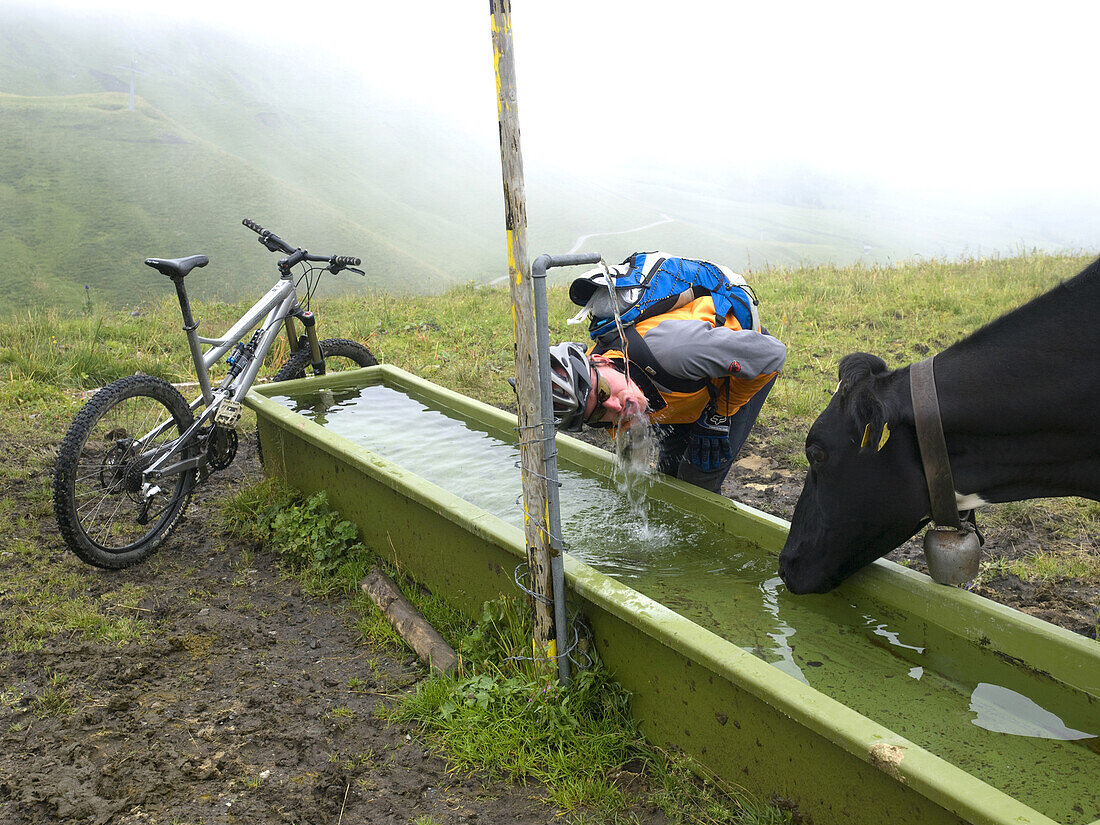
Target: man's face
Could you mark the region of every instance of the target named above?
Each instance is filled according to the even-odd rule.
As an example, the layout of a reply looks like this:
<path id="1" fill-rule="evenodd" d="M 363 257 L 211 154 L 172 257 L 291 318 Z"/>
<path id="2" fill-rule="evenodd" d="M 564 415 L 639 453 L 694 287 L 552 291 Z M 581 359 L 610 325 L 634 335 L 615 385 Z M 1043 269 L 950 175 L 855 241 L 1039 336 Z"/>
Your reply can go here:
<path id="1" fill-rule="evenodd" d="M 609 360 L 601 356 L 591 356 L 597 380 L 595 390 L 590 394 L 586 408 L 586 421 L 590 423 L 607 423 L 620 426 L 643 414 L 648 406 L 647 400 L 641 389 L 613 366 Z M 601 415 L 597 410 L 597 405 L 602 411 Z"/>

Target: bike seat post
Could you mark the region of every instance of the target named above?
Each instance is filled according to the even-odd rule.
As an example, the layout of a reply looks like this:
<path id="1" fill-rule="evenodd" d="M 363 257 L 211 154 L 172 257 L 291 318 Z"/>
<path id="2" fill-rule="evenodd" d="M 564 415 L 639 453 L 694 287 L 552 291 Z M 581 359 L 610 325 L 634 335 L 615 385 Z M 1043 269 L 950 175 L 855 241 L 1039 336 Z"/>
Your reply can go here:
<path id="1" fill-rule="evenodd" d="M 184 283 L 184 278 L 171 278 L 175 286 L 183 317 L 184 325 L 183 329 L 186 334 L 198 381 L 205 404 L 209 406 L 213 401 L 213 395 L 210 382 L 209 373 L 205 365 L 197 331 L 198 322 L 194 320 L 189 300 Z"/>

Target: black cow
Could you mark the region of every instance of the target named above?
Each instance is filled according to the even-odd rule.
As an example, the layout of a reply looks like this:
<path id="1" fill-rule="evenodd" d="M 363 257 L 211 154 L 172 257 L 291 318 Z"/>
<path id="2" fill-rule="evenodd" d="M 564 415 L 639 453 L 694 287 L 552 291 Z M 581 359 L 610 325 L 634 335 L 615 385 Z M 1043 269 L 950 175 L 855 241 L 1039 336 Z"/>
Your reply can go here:
<path id="1" fill-rule="evenodd" d="M 1100 500 L 1100 263 L 1098 259 L 1076 276 L 937 354 L 934 364 L 942 420 L 960 511 L 984 504 L 1044 497 L 1079 496 Z M 779 561 L 779 572 L 790 593 L 828 592 L 853 573 L 900 545 L 930 520 L 930 503 L 916 437 L 908 367 L 890 371 L 878 356 L 857 352 L 839 362 L 839 389 L 809 431 L 805 445 L 810 468 Z"/>

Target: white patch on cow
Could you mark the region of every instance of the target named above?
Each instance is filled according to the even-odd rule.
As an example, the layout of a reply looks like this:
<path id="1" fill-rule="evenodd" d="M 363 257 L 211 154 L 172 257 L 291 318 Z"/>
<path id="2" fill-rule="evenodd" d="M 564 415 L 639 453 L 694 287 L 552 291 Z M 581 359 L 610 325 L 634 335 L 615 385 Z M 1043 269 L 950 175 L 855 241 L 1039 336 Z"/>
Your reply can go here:
<path id="1" fill-rule="evenodd" d="M 961 512 L 977 509 L 990 503 L 976 494 L 962 494 L 957 491 L 955 492 L 957 509 Z"/>

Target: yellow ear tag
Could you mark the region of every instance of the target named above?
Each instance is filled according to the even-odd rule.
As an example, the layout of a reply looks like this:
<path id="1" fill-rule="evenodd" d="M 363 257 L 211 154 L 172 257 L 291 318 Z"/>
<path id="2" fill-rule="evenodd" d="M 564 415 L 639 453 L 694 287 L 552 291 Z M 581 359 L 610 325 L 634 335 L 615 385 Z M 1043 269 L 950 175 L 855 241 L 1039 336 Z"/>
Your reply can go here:
<path id="1" fill-rule="evenodd" d="M 880 451 L 888 440 L 890 436 L 888 424 L 884 422 L 881 434 L 877 446 L 876 451 Z"/>
<path id="2" fill-rule="evenodd" d="M 865 427 L 865 429 L 862 440 L 860 446 L 861 449 L 867 446 L 870 442 L 870 422 Z"/>

